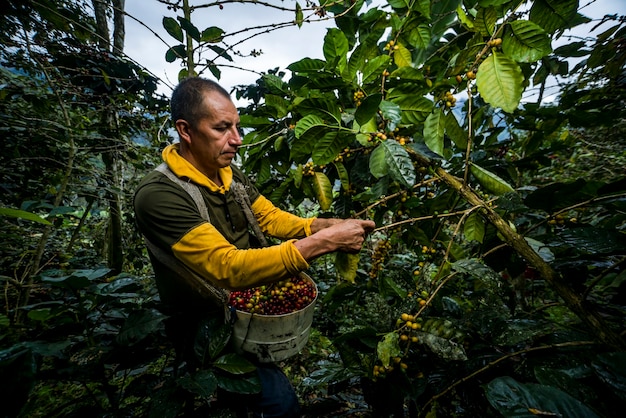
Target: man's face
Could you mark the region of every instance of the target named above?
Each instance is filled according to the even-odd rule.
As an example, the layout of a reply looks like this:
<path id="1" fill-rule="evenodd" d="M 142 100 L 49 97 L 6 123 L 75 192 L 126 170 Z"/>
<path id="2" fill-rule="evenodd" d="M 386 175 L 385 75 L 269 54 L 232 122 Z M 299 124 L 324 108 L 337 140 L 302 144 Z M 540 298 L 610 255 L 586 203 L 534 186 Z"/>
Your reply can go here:
<path id="1" fill-rule="evenodd" d="M 189 148 L 193 156 L 194 165 L 210 177 L 216 173 L 218 169 L 229 166 L 237 154 L 238 147 L 243 143 L 239 131 L 240 119 L 236 108 L 230 99 L 216 92 L 205 93 L 204 106 L 204 116 L 195 128 L 189 128 L 191 141 Z"/>

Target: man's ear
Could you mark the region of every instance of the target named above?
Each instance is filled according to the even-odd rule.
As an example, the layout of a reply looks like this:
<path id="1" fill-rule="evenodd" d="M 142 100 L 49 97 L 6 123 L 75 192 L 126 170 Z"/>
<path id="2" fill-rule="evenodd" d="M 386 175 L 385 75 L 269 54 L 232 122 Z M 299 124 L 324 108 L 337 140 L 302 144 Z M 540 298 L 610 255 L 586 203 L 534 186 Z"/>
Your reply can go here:
<path id="1" fill-rule="evenodd" d="M 186 120 L 182 119 L 178 119 L 175 123 L 175 128 L 178 133 L 180 140 L 185 142 L 186 144 L 190 144 L 191 142 L 191 128 L 189 124 Z"/>

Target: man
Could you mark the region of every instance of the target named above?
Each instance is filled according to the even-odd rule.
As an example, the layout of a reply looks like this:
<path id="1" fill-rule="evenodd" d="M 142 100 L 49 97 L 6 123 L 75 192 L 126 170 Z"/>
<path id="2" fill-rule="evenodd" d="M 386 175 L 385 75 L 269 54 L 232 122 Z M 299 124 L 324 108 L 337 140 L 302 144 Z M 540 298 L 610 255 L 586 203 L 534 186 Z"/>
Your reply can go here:
<path id="1" fill-rule="evenodd" d="M 171 100 L 172 120 L 179 137 L 179 143 L 166 147 L 163 153 L 165 168 L 148 174 L 137 190 L 134 203 L 137 223 L 147 242 L 161 299 L 176 320 L 170 334 L 178 345 L 177 351 L 189 352 L 195 329 L 203 318 L 220 315 L 221 308 L 181 281 L 181 274 L 166 260 L 171 256 L 211 286 L 220 289 L 237 290 L 274 282 L 292 276 L 309 267 L 309 262 L 322 255 L 337 251 L 354 253 L 360 251 L 366 235 L 376 227 L 372 221 L 313 218 L 305 219 L 280 210 L 260 194 L 242 172 L 232 164 L 242 140 L 239 131 L 239 114 L 227 91 L 216 83 L 199 77 L 184 79 L 174 90 Z M 284 376 L 271 367 L 258 367 L 262 390 L 260 398 L 252 408 L 257 416 L 297 416 L 298 404 L 293 389 Z M 235 191 L 240 183 L 246 193 L 253 222 L 263 233 L 285 240 L 282 244 L 259 247 L 258 240 L 263 238 L 250 233 L 251 223 Z M 208 218 L 188 191 L 184 190 L 185 182 L 197 185 L 208 214 Z"/>

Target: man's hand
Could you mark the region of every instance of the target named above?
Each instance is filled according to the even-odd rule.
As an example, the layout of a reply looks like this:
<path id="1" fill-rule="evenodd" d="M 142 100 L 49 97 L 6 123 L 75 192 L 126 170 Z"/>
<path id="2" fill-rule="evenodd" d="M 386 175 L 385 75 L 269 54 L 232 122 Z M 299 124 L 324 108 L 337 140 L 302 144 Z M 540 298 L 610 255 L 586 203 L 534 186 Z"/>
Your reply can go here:
<path id="1" fill-rule="evenodd" d="M 346 219 L 347 220 L 318 218 L 312 223 L 311 227 L 313 234 L 308 237 L 295 242 L 296 247 L 307 261 L 311 260 L 325 254 L 337 251 L 341 251 L 351 253 L 358 253 L 361 249 L 364 241 L 367 234 L 374 230 L 375 226 L 374 222 L 370 220 Z"/>

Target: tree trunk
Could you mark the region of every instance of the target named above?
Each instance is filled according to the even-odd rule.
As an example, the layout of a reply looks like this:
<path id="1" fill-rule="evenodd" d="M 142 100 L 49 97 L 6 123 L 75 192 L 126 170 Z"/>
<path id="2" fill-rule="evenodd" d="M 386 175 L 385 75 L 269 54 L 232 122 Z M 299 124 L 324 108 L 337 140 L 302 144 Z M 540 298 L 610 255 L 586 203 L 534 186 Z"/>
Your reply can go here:
<path id="1" fill-rule="evenodd" d="M 116 143 L 123 143 L 123 139 L 118 137 L 116 108 L 107 106 L 105 118 L 105 137 L 109 138 L 114 143 L 101 155 L 106 168 L 106 176 L 110 185 L 107 197 L 109 208 L 109 220 L 105 242 L 106 254 L 108 267 L 112 270 L 113 276 L 118 274 L 123 270 L 122 219 L 121 213 L 122 209 L 120 193 L 115 190 L 121 190 L 121 178 L 119 172 L 119 161 L 118 156 L 119 148 Z M 123 53 L 125 32 L 124 23 L 124 0 L 92 0 L 96 17 L 99 47 L 119 56 Z M 111 44 L 106 11 L 110 5 L 113 10 L 113 22 L 114 26 L 113 33 L 113 48 L 111 52 Z"/>

